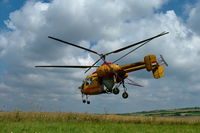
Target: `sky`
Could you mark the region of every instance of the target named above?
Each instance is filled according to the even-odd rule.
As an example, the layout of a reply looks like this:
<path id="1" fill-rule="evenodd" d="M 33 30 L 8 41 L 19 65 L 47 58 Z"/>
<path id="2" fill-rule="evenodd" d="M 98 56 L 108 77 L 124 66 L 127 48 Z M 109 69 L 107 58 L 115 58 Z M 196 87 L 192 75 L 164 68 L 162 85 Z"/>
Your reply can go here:
<path id="1" fill-rule="evenodd" d="M 135 0 L 75 0 L 20 0 L 16 1 L 12 0 L 0 0 L 0 110 L 12 111 L 15 110 L 30 111 L 67 112 L 108 113 L 128 113 L 140 111 L 162 109 L 192 107 L 199 107 L 200 87 L 200 65 L 198 61 L 200 57 L 200 29 L 199 25 L 200 17 L 200 0 L 145 0 L 141 1 Z M 89 105 L 82 103 L 81 94 L 78 88 L 85 76 L 96 70 L 94 68 L 84 75 L 84 69 L 53 69 L 35 68 L 36 65 L 91 65 L 99 58 L 95 55 L 71 46 L 58 45 L 61 43 L 48 39 L 49 35 L 92 49 L 101 53 L 105 53 L 131 44 L 158 34 L 164 31 L 168 31 L 168 34 L 154 40 L 118 62 L 121 65 L 139 61 L 143 61 L 144 56 L 150 54 L 163 55 L 170 67 L 165 67 L 165 77 L 160 79 L 154 79 L 151 72 L 144 70 L 129 73 L 129 78 L 143 85 L 144 87 L 127 86 L 129 95 L 128 99 L 121 98 L 122 88 L 119 95 L 107 94 L 89 97 L 91 104 Z M 107 57 L 107 61 L 113 61 L 125 53 L 123 52 Z"/>

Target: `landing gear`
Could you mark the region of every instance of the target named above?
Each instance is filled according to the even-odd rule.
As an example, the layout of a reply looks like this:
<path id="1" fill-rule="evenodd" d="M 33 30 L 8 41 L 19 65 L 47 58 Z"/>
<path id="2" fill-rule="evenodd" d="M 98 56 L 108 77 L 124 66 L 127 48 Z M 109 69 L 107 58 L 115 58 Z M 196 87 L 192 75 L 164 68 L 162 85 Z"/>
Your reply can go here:
<path id="1" fill-rule="evenodd" d="M 128 97 L 127 89 L 123 81 L 119 84 L 120 85 L 115 86 L 113 90 L 112 89 L 112 93 L 116 95 L 119 94 L 120 91 L 118 87 L 122 84 L 123 88 L 124 88 L 124 92 L 122 93 L 122 97 L 125 99 L 129 98 Z"/>
<path id="2" fill-rule="evenodd" d="M 88 99 L 88 95 L 84 95 L 82 92 L 82 99 L 83 103 L 91 104 L 90 103 L 90 101 Z M 86 99 L 84 99 L 84 96 L 86 96 Z"/>
<path id="3" fill-rule="evenodd" d="M 86 102 L 85 98 L 83 101 L 82 99 L 83 103 L 87 103 Z"/>
<path id="4" fill-rule="evenodd" d="M 122 96 L 125 100 L 126 99 L 128 98 L 128 93 L 125 91 L 127 91 L 127 87 L 126 89 L 125 85 L 123 80 L 122 85 L 124 89 L 124 93 L 123 91 Z"/>
<path id="5" fill-rule="evenodd" d="M 105 92 L 109 94 L 112 93 L 112 90 L 108 89 L 104 90 L 107 91 Z"/>
<path id="6" fill-rule="evenodd" d="M 119 94 L 120 90 L 116 87 L 113 89 L 113 92 L 115 95 Z"/>
<path id="7" fill-rule="evenodd" d="M 125 99 L 128 98 L 128 93 L 126 91 L 122 93 L 122 97 Z"/>

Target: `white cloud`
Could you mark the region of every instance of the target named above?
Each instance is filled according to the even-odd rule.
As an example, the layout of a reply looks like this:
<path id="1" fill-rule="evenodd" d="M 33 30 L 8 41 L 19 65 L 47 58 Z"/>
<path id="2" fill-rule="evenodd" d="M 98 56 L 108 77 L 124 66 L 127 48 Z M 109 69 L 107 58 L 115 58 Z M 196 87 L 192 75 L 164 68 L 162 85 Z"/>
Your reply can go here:
<path id="1" fill-rule="evenodd" d="M 3 96 L 7 96 L 10 101 L 3 99 L 0 104 L 7 104 L 12 110 L 14 105 L 25 110 L 38 108 L 38 104 L 48 111 L 57 111 L 58 107 L 65 111 L 85 112 L 89 109 L 81 103 L 79 91 L 77 87 L 81 84 L 84 77 L 84 70 L 74 69 L 36 69 L 33 65 L 42 65 L 46 64 L 53 65 L 91 65 L 98 57 L 95 55 L 76 48 L 71 46 L 68 46 L 47 38 L 48 35 L 56 37 L 89 48 L 91 47 L 100 53 L 105 53 L 155 35 L 163 31 L 169 31 L 170 34 L 157 39 L 120 61 L 119 64 L 131 63 L 137 61 L 143 60 L 143 56 L 154 53 L 158 55 L 162 53 L 168 62 L 170 67 L 166 69 L 166 77 L 159 80 L 152 79 L 152 74 L 145 71 L 140 71 L 130 74 L 135 80 L 141 82 L 145 87 L 141 89 L 136 87 L 132 90 L 128 90 L 130 95 L 128 100 L 123 101 L 121 96 L 106 95 L 91 97 L 92 104 L 89 112 L 102 112 L 103 108 L 107 108 L 110 112 L 131 112 L 140 110 L 181 106 L 198 106 L 198 102 L 194 102 L 199 95 L 193 95 L 193 92 L 199 93 L 198 85 L 199 66 L 198 62 L 200 46 L 199 48 L 200 39 L 195 29 L 187 27 L 193 22 L 193 16 L 198 18 L 196 13 L 197 5 L 191 10 L 190 17 L 186 25 L 172 10 L 165 13 L 155 13 L 154 11 L 161 8 L 165 1 L 155 0 L 146 2 L 129 0 L 124 1 L 116 0 L 106 0 L 100 1 L 80 0 L 76 1 L 70 0 L 55 0 L 50 3 L 36 2 L 27 2 L 21 9 L 11 13 L 9 18 L 6 22 L 10 30 L 0 32 L 0 58 L 3 63 L 0 67 L 4 68 L 3 77 L 0 84 L 0 91 Z M 112 61 L 123 54 L 124 52 L 107 57 L 107 61 Z M 184 100 L 185 104 L 176 105 Z M 48 105 L 55 105 L 54 110 Z M 90 45 L 90 42 L 95 42 L 95 45 Z M 17 92 L 13 95 L 12 91 Z M 133 88 L 131 85 L 127 88 Z M 77 105 L 72 107 L 71 105 Z"/>
<path id="2" fill-rule="evenodd" d="M 191 9 L 189 12 L 188 24 L 191 29 L 199 35 L 200 35 L 200 30 L 199 23 L 200 19 L 199 15 L 200 9 L 200 2 L 199 2 L 192 8 Z"/>
<path id="3" fill-rule="evenodd" d="M 36 32 L 36 30 L 39 30 L 46 22 L 45 23 L 45 18 L 43 18 L 44 12 L 48 9 L 48 5 L 47 3 L 43 3 L 39 2 L 35 3 L 31 1 L 28 1 L 23 7 L 22 9 L 18 10 L 15 11 L 11 13 L 9 17 L 10 19 L 7 21 L 5 21 L 9 29 L 10 27 L 13 30 L 23 31 L 30 32 Z"/>

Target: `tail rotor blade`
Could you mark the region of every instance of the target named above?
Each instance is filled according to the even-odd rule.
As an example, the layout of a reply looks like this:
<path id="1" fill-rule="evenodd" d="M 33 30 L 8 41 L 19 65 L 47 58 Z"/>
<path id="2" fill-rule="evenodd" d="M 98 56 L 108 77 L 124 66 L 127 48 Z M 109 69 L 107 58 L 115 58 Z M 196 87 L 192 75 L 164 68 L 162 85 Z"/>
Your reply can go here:
<path id="1" fill-rule="evenodd" d="M 168 63 L 167 63 L 162 55 L 161 54 L 159 60 L 158 58 L 158 62 L 161 66 L 163 64 L 168 67 Z"/>

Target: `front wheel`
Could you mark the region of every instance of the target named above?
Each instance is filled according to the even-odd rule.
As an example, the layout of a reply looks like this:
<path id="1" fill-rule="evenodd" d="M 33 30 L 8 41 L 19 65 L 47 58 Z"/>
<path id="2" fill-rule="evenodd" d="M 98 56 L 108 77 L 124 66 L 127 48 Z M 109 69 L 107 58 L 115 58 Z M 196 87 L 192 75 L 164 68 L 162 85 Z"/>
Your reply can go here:
<path id="1" fill-rule="evenodd" d="M 83 100 L 83 103 L 86 103 L 86 100 Z"/>
<path id="2" fill-rule="evenodd" d="M 116 95 L 119 94 L 120 91 L 117 87 L 113 89 L 113 93 Z"/>
<path id="3" fill-rule="evenodd" d="M 129 93 L 125 92 L 122 94 L 122 96 L 124 99 L 128 98 L 128 94 Z"/>

